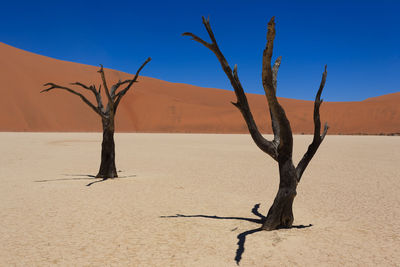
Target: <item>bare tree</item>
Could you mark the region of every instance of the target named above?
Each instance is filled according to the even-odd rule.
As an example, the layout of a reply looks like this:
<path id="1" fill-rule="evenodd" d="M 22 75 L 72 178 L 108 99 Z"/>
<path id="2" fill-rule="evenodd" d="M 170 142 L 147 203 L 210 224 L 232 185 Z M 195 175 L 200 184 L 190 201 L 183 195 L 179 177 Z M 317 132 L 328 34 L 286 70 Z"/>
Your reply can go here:
<path id="1" fill-rule="evenodd" d="M 211 40 L 211 43 L 205 41 L 199 37 L 191 33 L 187 32 L 182 34 L 184 36 L 189 36 L 209 49 L 216 55 L 236 94 L 237 101 L 231 103 L 239 109 L 242 114 L 252 138 L 258 147 L 278 162 L 280 177 L 279 190 L 269 211 L 263 223 L 262 229 L 269 230 L 291 227 L 294 219 L 292 209 L 293 202 L 297 193 L 296 189 L 304 171 L 319 147 L 325 136 L 329 127 L 326 123 L 321 136 L 321 127 L 319 109 L 322 102 L 320 97 L 325 84 L 327 74 L 326 67 L 322 76 L 322 80 L 314 102 L 314 135 L 313 140 L 305 154 L 296 167 L 294 165 L 292 160 L 293 140 L 291 127 L 284 110 L 276 98 L 277 76 L 278 71 L 281 61 L 281 57 L 278 57 L 272 66 L 271 63 L 275 33 L 275 22 L 273 16 L 268 24 L 267 39 L 267 43 L 263 53 L 262 76 L 262 82 L 269 107 L 274 137 L 272 141 L 265 139 L 259 131 L 253 117 L 244 91 L 239 79 L 236 64 L 234 67 L 233 72 L 219 48 L 210 25 L 209 20 L 203 17 L 203 23 Z"/>
<path id="2" fill-rule="evenodd" d="M 151 59 L 152 58 L 148 58 L 137 71 L 133 79 L 123 80 L 125 81 L 119 81 L 111 87 L 110 91 L 108 87 L 102 64 L 99 72 L 102 80 L 102 84 L 107 98 L 107 105 L 104 107 L 101 95 L 101 84 L 97 89 L 95 85 L 88 86 L 79 82 L 71 83 L 71 85 L 78 86 L 93 93 L 96 99 L 97 105 L 95 105 L 88 100 L 84 95 L 70 88 L 52 83 L 47 83 L 43 86 L 50 86 L 50 87 L 41 91 L 42 92 L 47 92 L 56 89 L 65 90 L 80 97 L 93 111 L 101 117 L 103 132 L 103 136 L 100 168 L 96 178 L 113 178 L 118 177 L 115 164 L 115 152 L 114 133 L 115 129 L 114 124 L 115 115 L 120 102 L 123 97 L 137 80 L 140 72 Z M 122 89 L 118 89 L 121 87 L 125 87 Z"/>

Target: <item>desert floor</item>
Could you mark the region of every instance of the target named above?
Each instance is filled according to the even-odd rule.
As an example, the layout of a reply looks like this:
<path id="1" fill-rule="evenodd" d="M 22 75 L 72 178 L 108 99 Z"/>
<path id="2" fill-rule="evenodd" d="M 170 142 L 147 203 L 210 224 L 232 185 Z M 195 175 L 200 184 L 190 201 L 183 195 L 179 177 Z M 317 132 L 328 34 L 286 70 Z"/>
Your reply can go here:
<path id="1" fill-rule="evenodd" d="M 400 137 L 368 136 L 327 136 L 302 178 L 294 205 L 295 225 L 313 226 L 267 232 L 258 230 L 257 216 L 254 207 L 260 202 L 259 212 L 265 216 L 279 186 L 277 164 L 255 147 L 249 135 L 152 134 L 116 134 L 117 166 L 121 179 L 101 181 L 88 177 L 96 174 L 99 166 L 101 133 L 0 133 L 0 266 L 42 266 L 51 265 L 88 266 L 236 266 L 236 261 L 242 266 L 304 266 L 331 265 L 368 266 L 374 265 L 395 266 L 400 264 Z M 298 162 L 313 136 L 295 136 L 294 161 Z M 94 181 L 100 182 L 85 186 Z"/>

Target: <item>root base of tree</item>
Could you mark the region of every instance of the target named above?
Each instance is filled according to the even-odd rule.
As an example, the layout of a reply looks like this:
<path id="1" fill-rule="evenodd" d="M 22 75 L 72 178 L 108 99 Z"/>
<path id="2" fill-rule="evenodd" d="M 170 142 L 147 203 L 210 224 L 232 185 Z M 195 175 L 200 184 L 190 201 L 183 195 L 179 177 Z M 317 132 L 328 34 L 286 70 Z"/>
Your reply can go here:
<path id="1" fill-rule="evenodd" d="M 97 178 L 108 178 L 106 179 L 118 178 L 118 175 L 116 174 L 98 174 L 94 177 Z"/>

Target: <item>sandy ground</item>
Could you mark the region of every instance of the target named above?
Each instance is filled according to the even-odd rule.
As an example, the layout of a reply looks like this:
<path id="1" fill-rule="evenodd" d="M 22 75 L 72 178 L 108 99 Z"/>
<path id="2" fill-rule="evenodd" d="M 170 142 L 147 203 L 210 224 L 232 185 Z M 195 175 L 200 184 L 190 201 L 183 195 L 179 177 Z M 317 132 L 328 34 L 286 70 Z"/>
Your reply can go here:
<path id="1" fill-rule="evenodd" d="M 348 136 L 328 136 L 303 176 L 295 202 L 295 225 L 313 225 L 309 227 L 268 232 L 256 230 L 259 226 L 253 207 L 260 202 L 259 212 L 265 215 L 275 195 L 278 184 L 278 172 L 275 162 L 257 149 L 248 135 L 123 134 L 116 134 L 117 164 L 122 179 L 109 180 L 85 186 L 94 180 L 86 175 L 95 175 L 99 164 L 101 134 L 49 133 L 0 133 L 0 266 L 39 266 L 56 265 L 81 266 L 235 266 L 237 261 L 243 266 L 377 266 L 400 266 L 400 204 L 399 183 L 400 137 Z M 296 136 L 294 159 L 298 160 L 311 140 L 311 136 Z"/>

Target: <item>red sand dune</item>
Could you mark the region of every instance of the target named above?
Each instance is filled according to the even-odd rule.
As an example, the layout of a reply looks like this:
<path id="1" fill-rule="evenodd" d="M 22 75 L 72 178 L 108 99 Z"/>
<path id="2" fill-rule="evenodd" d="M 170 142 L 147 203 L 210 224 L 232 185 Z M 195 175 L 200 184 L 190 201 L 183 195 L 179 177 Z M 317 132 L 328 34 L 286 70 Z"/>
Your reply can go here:
<path id="1" fill-rule="evenodd" d="M 57 90 L 47 93 L 40 94 L 44 83 L 51 82 L 66 86 L 71 82 L 79 81 L 88 84 L 100 84 L 97 67 L 58 60 L 28 52 L 0 43 L 0 117 L 0 131 L 57 131 L 64 132 L 101 131 L 100 118 L 76 96 L 64 91 Z M 197 133 L 246 133 L 247 129 L 239 111 L 229 102 L 236 99 L 233 92 L 224 90 L 198 87 L 185 84 L 172 83 L 148 77 L 140 77 L 138 81 L 121 102 L 116 119 L 116 130 L 120 132 L 174 132 Z M 330 128 L 329 134 L 383 134 L 400 133 L 400 92 L 368 99 L 360 102 L 324 102 L 321 108 L 322 122 L 328 121 Z M 313 102 L 283 98 L 279 102 L 284 106 L 294 133 L 312 133 L 313 129 L 312 113 L 313 109 Z M 265 95 L 247 94 L 256 122 L 263 133 L 272 133 Z M 105 69 L 109 83 L 133 77 L 131 75 L 113 70 Z M 147 67 L 151 69 L 151 62 Z"/>

